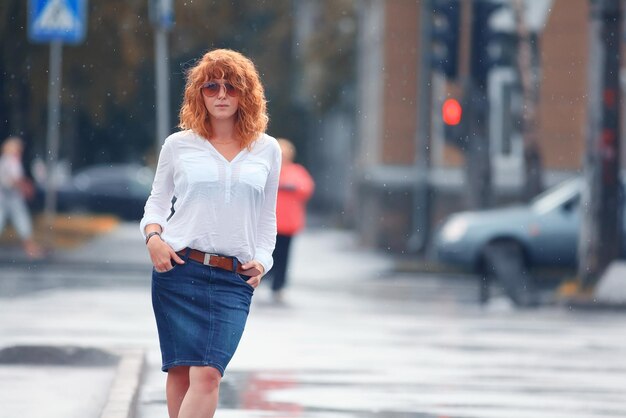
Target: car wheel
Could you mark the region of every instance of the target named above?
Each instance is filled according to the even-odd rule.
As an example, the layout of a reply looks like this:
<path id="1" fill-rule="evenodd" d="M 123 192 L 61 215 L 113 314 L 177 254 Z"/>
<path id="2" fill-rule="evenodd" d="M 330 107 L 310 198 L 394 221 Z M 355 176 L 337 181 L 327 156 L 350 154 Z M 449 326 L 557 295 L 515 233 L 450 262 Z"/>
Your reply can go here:
<path id="1" fill-rule="evenodd" d="M 482 278 L 480 288 L 480 299 L 483 304 L 489 299 L 490 283 L 496 280 L 502 287 L 507 296 L 518 306 L 531 306 L 536 304 L 536 295 L 531 276 L 526 265 L 523 249 L 519 243 L 511 240 L 503 240 L 490 243 L 486 246 L 483 252 L 483 264 Z"/>

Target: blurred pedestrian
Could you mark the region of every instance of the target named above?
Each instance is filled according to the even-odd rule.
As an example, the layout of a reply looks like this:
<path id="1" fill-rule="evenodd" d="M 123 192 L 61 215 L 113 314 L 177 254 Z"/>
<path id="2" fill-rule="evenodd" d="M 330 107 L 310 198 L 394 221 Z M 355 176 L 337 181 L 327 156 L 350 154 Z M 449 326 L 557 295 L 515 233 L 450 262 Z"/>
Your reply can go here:
<path id="1" fill-rule="evenodd" d="M 284 303 L 284 289 L 287 283 L 287 269 L 292 238 L 304 228 L 306 219 L 306 205 L 314 190 L 314 182 L 308 171 L 301 165 L 294 162 L 296 151 L 295 146 L 289 140 L 281 138 L 278 141 L 282 154 L 282 164 L 279 181 L 279 186 L 277 202 L 277 233 L 276 244 L 273 254 L 274 266 L 270 275 L 272 284 L 272 297 L 275 303 Z"/>
<path id="2" fill-rule="evenodd" d="M 170 418 L 213 417 L 218 401 L 219 384 L 242 336 L 254 289 L 258 286 L 264 273 L 270 270 L 276 235 L 276 204 L 281 156 L 277 141 L 265 133 L 268 120 L 264 90 L 253 62 L 236 51 L 218 49 L 206 53 L 188 72 L 179 126 L 182 130 L 169 136 L 161 149 L 154 182 L 140 226 L 153 264 L 152 285 L 153 304 L 162 355 L 162 370 L 168 373 L 166 391 Z"/>
<path id="3" fill-rule="evenodd" d="M 6 218 L 10 218 L 11 222 L 22 242 L 23 249 L 29 257 L 33 259 L 41 258 L 43 255 L 42 248 L 34 241 L 31 217 L 26 202 L 34 197 L 34 189 L 31 181 L 25 176 L 22 164 L 22 158 L 24 146 L 23 141 L 18 137 L 13 136 L 6 139 L 2 145 L 2 152 L 0 156 L 0 235 L 4 229 Z"/>

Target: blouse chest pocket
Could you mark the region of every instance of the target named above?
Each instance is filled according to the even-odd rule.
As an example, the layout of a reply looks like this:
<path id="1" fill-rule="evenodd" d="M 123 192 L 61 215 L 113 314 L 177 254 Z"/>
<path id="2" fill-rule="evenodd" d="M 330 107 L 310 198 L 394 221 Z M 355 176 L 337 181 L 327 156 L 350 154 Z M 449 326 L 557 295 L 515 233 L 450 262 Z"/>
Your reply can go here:
<path id="1" fill-rule="evenodd" d="M 264 189 L 270 170 L 266 163 L 260 160 L 249 158 L 241 164 L 239 177 L 239 181 L 247 185 L 251 186 L 255 189 L 262 192 Z"/>
<path id="2" fill-rule="evenodd" d="M 208 183 L 218 182 L 219 178 L 219 171 L 211 154 L 195 152 L 194 153 L 184 154 L 180 155 L 180 161 L 182 169 L 189 184 Z"/>

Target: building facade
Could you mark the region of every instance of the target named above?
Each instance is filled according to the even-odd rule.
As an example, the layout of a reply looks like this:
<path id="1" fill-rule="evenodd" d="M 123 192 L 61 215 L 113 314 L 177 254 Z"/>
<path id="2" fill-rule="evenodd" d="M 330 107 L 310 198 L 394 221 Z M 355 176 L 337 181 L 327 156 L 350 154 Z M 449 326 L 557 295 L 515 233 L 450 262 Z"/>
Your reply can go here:
<path id="1" fill-rule="evenodd" d="M 357 201 L 355 214 L 360 235 L 365 244 L 398 252 L 411 250 L 416 212 L 420 210 L 420 203 L 413 192 L 421 174 L 416 164 L 420 157 L 419 124 L 419 66 L 420 2 L 361 0 L 359 10 L 357 89 L 357 147 L 355 154 Z M 589 0 L 547 0 L 549 4 L 545 9 L 544 23 L 538 32 L 538 66 L 540 77 L 538 113 L 540 147 L 544 170 L 544 186 L 549 187 L 582 171 L 587 119 L 586 109 Z M 515 122 L 515 109 L 521 105 L 517 71 L 513 68 L 501 68 L 490 72 L 487 90 L 491 104 L 488 125 L 488 138 L 491 160 L 493 192 L 497 203 L 520 201 L 524 177 L 523 142 Z M 432 78 L 432 102 L 429 182 L 433 190 L 431 223 L 433 227 L 451 212 L 465 209 L 463 196 L 466 188 L 463 153 L 444 141 L 439 105 L 458 88 L 436 74 Z M 461 60 L 469 54 L 462 39 Z"/>

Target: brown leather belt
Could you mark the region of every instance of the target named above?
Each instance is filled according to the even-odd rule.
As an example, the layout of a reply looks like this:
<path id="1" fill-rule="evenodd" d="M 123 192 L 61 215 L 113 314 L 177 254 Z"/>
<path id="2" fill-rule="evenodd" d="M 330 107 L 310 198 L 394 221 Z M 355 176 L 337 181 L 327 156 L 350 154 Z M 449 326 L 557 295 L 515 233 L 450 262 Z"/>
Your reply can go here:
<path id="1" fill-rule="evenodd" d="M 176 253 L 183 258 L 185 258 L 189 250 L 188 258 L 202 264 L 234 272 L 249 276 L 255 269 L 243 270 L 239 261 L 235 257 L 223 256 L 215 254 L 205 253 L 201 251 L 193 249 L 185 248 Z"/>

